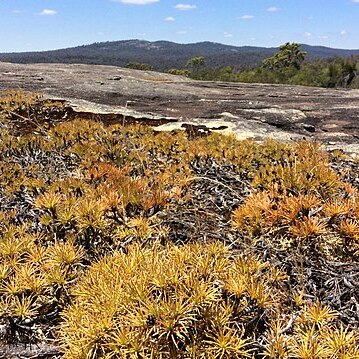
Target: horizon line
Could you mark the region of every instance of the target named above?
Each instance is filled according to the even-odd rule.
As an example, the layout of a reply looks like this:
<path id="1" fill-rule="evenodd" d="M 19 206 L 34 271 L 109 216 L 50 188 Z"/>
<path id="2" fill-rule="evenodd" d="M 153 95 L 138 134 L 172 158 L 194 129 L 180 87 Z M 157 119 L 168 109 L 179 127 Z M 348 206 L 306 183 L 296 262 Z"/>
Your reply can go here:
<path id="1" fill-rule="evenodd" d="M 11 54 L 32 53 L 36 53 L 53 51 L 57 51 L 80 47 L 93 45 L 96 44 L 116 42 L 140 41 L 152 43 L 161 42 L 166 42 L 175 44 L 180 45 L 192 45 L 204 43 L 209 43 L 232 47 L 240 48 L 247 47 L 253 48 L 272 49 L 276 49 L 280 47 L 283 43 L 276 46 L 272 46 L 248 45 L 239 45 L 227 44 L 215 41 L 206 40 L 194 42 L 178 42 L 167 40 L 162 39 L 158 40 L 150 40 L 135 38 L 131 38 L 133 39 L 114 40 L 96 41 L 94 42 L 71 46 L 42 50 L 17 51 L 4 52 L 0 52 L 2 54 Z M 349 51 L 359 51 L 359 48 L 345 48 L 331 47 L 323 45 L 311 45 L 304 43 L 298 43 L 302 46 L 316 47 L 320 47 L 329 49 Z M 292 42 L 291 40 L 286 42 Z"/>

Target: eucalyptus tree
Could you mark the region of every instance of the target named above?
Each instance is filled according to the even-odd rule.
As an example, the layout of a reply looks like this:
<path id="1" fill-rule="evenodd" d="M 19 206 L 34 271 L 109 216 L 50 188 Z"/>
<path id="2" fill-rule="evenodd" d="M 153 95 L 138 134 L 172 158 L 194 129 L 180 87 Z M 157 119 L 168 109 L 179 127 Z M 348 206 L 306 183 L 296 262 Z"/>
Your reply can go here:
<path id="1" fill-rule="evenodd" d="M 307 53 L 305 51 L 301 51 L 300 47 L 301 45 L 297 43 L 292 43 L 288 42 L 280 46 L 279 51 L 271 57 L 267 58 L 262 61 L 262 66 L 267 69 L 272 70 L 282 70 L 286 69 L 291 68 L 298 70 L 300 69 L 301 65 L 305 58 Z"/>

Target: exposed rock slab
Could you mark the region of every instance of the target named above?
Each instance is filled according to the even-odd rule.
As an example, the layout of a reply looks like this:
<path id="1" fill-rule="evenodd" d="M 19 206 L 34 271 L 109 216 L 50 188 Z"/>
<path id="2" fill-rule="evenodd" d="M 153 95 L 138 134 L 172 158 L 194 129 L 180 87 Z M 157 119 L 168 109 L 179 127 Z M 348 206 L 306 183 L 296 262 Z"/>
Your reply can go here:
<path id="1" fill-rule="evenodd" d="M 266 84 L 253 84 L 195 81 L 183 77 L 148 71 L 140 71 L 109 66 L 69 64 L 32 64 L 28 65 L 4 63 L 0 63 L 0 90 L 19 88 L 28 91 L 43 92 L 48 98 L 65 99 L 76 111 L 103 114 L 117 114 L 124 117 L 129 117 L 159 125 L 158 129 L 164 130 L 183 127 L 184 123 L 205 125 L 215 131 L 233 132 L 240 138 L 264 139 L 269 137 L 282 140 L 303 138 L 319 140 L 333 147 L 341 147 L 347 150 L 359 152 L 359 90 L 329 89 Z"/>

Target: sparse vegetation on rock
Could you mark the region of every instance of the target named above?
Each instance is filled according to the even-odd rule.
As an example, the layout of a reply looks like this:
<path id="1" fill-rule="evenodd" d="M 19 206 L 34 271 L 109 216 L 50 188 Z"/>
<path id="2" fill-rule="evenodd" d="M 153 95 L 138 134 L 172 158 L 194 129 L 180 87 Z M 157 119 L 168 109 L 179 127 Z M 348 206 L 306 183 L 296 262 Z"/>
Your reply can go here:
<path id="1" fill-rule="evenodd" d="M 157 132 L 148 126 L 105 123 L 94 120 L 59 118 L 58 113 L 66 114 L 63 105 L 47 101 L 40 96 L 15 91 L 3 94 L 0 100 L 0 230 L 0 351 L 4 357 L 91 358 L 321 358 L 354 359 L 359 357 L 358 275 L 359 271 L 359 189 L 357 179 L 359 162 L 340 151 L 326 152 L 318 143 L 304 142 L 293 143 L 238 141 L 235 137 L 201 132 L 194 128 L 190 131 Z"/>

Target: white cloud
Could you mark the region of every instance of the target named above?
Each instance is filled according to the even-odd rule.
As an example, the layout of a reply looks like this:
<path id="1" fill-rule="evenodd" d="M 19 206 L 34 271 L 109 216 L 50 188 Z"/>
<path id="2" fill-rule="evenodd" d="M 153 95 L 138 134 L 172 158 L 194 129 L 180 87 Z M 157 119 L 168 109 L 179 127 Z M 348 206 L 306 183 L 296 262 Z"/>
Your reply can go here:
<path id="1" fill-rule="evenodd" d="M 325 40 L 329 39 L 329 36 L 324 34 L 325 35 L 322 35 L 314 34 L 310 32 L 305 32 L 303 33 L 303 37 L 304 37 L 308 39 L 311 38 L 309 39 Z"/>
<path id="2" fill-rule="evenodd" d="M 161 0 L 113 0 L 111 1 L 120 2 L 126 4 L 143 5 L 145 5 L 158 2 Z"/>
<path id="3" fill-rule="evenodd" d="M 359 3 L 359 0 L 352 0 L 352 2 L 357 3 Z"/>
<path id="4" fill-rule="evenodd" d="M 244 15 L 237 18 L 245 20 L 253 19 L 255 17 L 252 15 Z"/>
<path id="5" fill-rule="evenodd" d="M 42 10 L 39 14 L 39 15 L 46 16 L 53 16 L 57 14 L 57 11 L 49 9 L 46 9 Z"/>
<path id="6" fill-rule="evenodd" d="M 175 18 L 171 16 L 167 17 L 164 19 L 164 20 L 168 22 L 174 22 L 175 20 Z"/>
<path id="7" fill-rule="evenodd" d="M 345 36 L 343 35 L 347 35 L 347 31 L 346 30 L 342 30 L 340 33 L 340 35 Z"/>
<path id="8" fill-rule="evenodd" d="M 278 12 L 280 9 L 279 8 L 275 6 L 272 6 L 266 9 L 268 10 L 266 11 L 271 12 Z"/>
<path id="9" fill-rule="evenodd" d="M 22 12 L 19 10 L 13 10 L 12 13 L 16 14 L 20 14 Z"/>
<path id="10" fill-rule="evenodd" d="M 197 6 L 196 5 L 182 4 L 177 4 L 175 7 L 175 9 L 180 10 L 189 10 L 196 9 Z"/>
<path id="11" fill-rule="evenodd" d="M 188 33 L 188 31 L 186 30 L 180 30 L 176 32 L 176 34 L 183 35 Z"/>
<path id="12" fill-rule="evenodd" d="M 224 32 L 223 35 L 225 38 L 232 38 L 233 36 L 233 34 L 228 32 Z"/>

